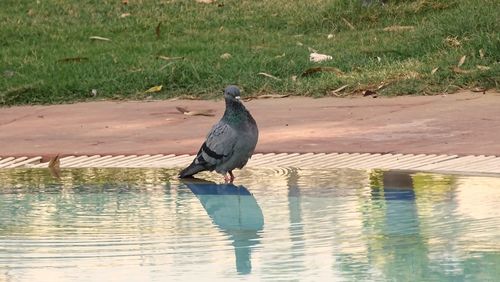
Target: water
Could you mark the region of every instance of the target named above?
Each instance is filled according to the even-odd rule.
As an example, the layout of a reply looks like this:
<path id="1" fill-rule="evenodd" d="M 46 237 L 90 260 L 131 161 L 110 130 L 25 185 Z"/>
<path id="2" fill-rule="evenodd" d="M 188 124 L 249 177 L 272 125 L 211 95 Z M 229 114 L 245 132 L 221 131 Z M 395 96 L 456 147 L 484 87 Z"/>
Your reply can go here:
<path id="1" fill-rule="evenodd" d="M 500 279 L 500 178 L 480 176 L 458 176 L 416 173 L 341 170 L 319 171 L 290 169 L 270 170 L 243 170 L 237 176 L 237 186 L 216 184 L 222 178 L 211 174 L 202 175 L 207 181 L 181 183 L 175 177 L 175 171 L 134 169 L 125 170 L 93 169 L 63 170 L 59 180 L 45 170 L 14 170 L 0 170 L 0 281 L 141 281 L 232 280 L 375 281 L 494 281 Z"/>

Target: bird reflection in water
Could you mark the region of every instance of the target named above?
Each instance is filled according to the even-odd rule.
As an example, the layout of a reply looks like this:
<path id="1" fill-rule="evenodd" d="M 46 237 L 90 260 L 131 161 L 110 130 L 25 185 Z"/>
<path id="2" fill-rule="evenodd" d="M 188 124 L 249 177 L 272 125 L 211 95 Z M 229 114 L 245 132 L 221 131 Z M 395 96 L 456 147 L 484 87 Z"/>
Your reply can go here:
<path id="1" fill-rule="evenodd" d="M 239 274 L 250 274 L 252 269 L 251 260 L 251 253 L 252 247 L 258 245 L 260 237 L 259 233 L 263 228 L 264 220 L 262 211 L 253 195 L 243 186 L 238 186 L 231 184 L 217 184 L 212 182 L 194 178 L 181 180 L 197 197 L 213 222 L 222 232 L 228 234 L 234 248 L 236 263 L 236 269 Z"/>

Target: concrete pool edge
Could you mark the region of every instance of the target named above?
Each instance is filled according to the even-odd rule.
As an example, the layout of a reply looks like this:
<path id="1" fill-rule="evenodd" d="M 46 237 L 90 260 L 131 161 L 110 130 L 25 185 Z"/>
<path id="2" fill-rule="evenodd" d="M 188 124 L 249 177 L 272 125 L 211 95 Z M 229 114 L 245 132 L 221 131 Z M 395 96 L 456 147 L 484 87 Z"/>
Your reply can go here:
<path id="1" fill-rule="evenodd" d="M 334 168 L 357 169 L 407 170 L 443 173 L 475 173 L 500 174 L 500 157 L 492 155 L 467 155 L 463 156 L 440 154 L 411 154 L 353 153 L 274 153 L 262 154 L 254 154 L 247 166 L 248 168 L 293 167 L 308 169 L 323 169 Z M 60 168 L 178 168 L 188 165 L 194 157 L 193 155 L 157 154 L 155 155 L 101 155 L 67 156 L 60 159 Z M 48 167 L 49 162 L 38 155 L 37 157 L 0 157 L 0 168 L 41 168 Z"/>

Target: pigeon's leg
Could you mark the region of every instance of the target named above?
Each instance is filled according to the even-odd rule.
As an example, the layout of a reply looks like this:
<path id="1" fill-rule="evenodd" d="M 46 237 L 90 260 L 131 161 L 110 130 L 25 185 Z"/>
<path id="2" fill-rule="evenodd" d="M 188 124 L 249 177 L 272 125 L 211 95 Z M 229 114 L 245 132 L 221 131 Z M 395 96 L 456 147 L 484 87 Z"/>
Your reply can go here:
<path id="1" fill-rule="evenodd" d="M 230 177 L 230 183 L 234 183 L 233 182 L 235 178 L 232 172 L 232 171 L 227 172 L 229 173 Z"/>
<path id="2" fill-rule="evenodd" d="M 232 182 L 230 176 L 226 173 L 224 176 L 224 180 L 226 184 L 229 183 L 231 183 Z"/>

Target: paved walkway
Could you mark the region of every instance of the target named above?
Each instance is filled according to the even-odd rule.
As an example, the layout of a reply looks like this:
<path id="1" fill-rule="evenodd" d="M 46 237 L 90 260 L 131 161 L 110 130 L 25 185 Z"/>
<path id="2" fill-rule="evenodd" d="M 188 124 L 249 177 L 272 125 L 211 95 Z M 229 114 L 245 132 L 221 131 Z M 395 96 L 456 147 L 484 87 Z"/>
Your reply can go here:
<path id="1" fill-rule="evenodd" d="M 256 119 L 260 128 L 260 137 L 256 152 L 261 153 L 278 152 L 342 152 L 454 154 L 463 155 L 500 155 L 500 94 L 496 92 L 482 93 L 464 93 L 454 95 L 386 98 L 327 98 L 315 99 L 300 97 L 295 98 L 253 100 L 245 103 Z M 196 101 L 178 100 L 174 101 L 135 102 L 94 102 L 65 105 L 0 108 L 0 156 L 36 156 L 114 154 L 195 154 L 210 128 L 223 114 L 224 101 Z M 176 110 L 176 106 L 185 107 L 189 110 L 214 110 L 214 117 L 184 115 Z"/>

